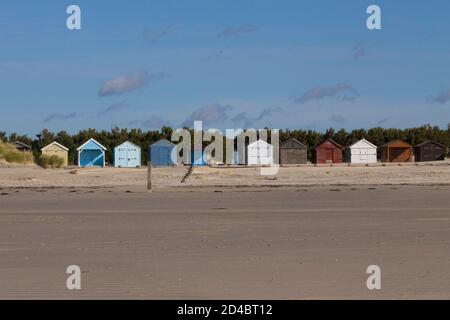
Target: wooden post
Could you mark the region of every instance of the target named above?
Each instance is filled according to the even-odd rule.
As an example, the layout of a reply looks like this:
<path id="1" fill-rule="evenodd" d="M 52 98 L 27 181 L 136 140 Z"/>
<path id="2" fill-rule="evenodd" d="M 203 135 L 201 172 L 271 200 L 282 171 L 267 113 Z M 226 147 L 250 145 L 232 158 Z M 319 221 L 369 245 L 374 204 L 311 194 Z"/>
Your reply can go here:
<path id="1" fill-rule="evenodd" d="M 151 192 L 152 190 L 151 172 L 152 168 L 151 167 L 151 161 L 148 161 L 147 170 L 147 188 L 148 192 Z"/>

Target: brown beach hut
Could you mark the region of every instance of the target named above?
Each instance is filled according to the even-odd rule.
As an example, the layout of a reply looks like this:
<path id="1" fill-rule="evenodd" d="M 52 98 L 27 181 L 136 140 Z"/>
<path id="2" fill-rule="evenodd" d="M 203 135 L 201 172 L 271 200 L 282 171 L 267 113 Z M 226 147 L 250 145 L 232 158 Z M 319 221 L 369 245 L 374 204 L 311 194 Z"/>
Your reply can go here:
<path id="1" fill-rule="evenodd" d="M 312 157 L 313 163 L 319 164 L 336 163 L 343 163 L 343 158 L 342 154 L 343 150 L 343 147 L 334 141 L 330 139 L 324 141 L 315 147 L 314 146 Z"/>
<path id="2" fill-rule="evenodd" d="M 433 161 L 445 160 L 446 146 L 443 145 L 435 141 L 429 140 L 419 144 L 414 147 L 415 160 L 416 162 Z"/>
<path id="3" fill-rule="evenodd" d="M 32 161 L 32 150 L 31 146 L 28 145 L 19 141 L 15 141 L 13 144 L 15 148 L 19 151 L 23 153 L 24 157 L 24 163 L 31 163 Z"/>
<path id="4" fill-rule="evenodd" d="M 382 162 L 408 162 L 412 160 L 412 146 L 406 142 L 401 140 L 396 140 L 388 143 L 381 147 L 380 150 L 381 155 L 380 157 Z"/>
<path id="5" fill-rule="evenodd" d="M 290 138 L 281 145 L 280 150 L 280 165 L 299 164 L 307 164 L 307 147 L 303 144 L 294 138 Z"/>

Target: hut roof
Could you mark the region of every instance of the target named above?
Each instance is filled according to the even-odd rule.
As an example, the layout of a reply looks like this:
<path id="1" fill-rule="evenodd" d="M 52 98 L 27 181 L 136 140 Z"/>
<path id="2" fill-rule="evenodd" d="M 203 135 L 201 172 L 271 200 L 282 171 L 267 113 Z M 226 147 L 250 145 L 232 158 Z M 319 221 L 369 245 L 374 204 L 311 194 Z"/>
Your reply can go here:
<path id="1" fill-rule="evenodd" d="M 14 144 L 19 147 L 26 149 L 31 149 L 31 146 L 28 145 L 19 141 L 15 141 Z"/>
<path id="2" fill-rule="evenodd" d="M 389 142 L 382 146 L 385 147 L 413 147 L 410 144 L 402 140 L 394 140 Z"/>
<path id="3" fill-rule="evenodd" d="M 284 142 L 281 146 L 280 148 L 283 149 L 305 149 L 307 148 L 305 145 L 294 138 L 290 138 Z"/>
<path id="4" fill-rule="evenodd" d="M 51 143 L 41 149 L 41 151 L 42 151 L 53 145 L 55 145 L 66 151 L 70 150 L 69 149 L 55 141 Z"/>
<path id="5" fill-rule="evenodd" d="M 258 140 L 253 142 L 248 145 L 249 146 L 257 145 L 258 147 L 261 146 L 272 146 L 272 145 L 268 143 L 268 142 L 261 139 Z"/>
<path id="6" fill-rule="evenodd" d="M 430 144 L 431 143 L 439 146 L 445 148 L 446 146 L 433 140 L 428 140 L 426 141 L 425 141 L 421 143 L 416 145 L 415 147 L 421 147 L 427 144 Z"/>
<path id="7" fill-rule="evenodd" d="M 373 144 L 364 138 L 360 140 L 347 147 L 348 148 L 352 149 L 353 148 L 360 148 L 364 146 L 368 146 L 372 148 L 377 149 L 377 146 Z"/>
<path id="8" fill-rule="evenodd" d="M 171 146 L 169 147 L 175 146 L 175 144 L 164 138 L 150 145 L 153 146 Z"/>
<path id="9" fill-rule="evenodd" d="M 331 139 L 327 139 L 321 142 L 313 148 L 315 149 L 320 148 L 324 143 L 329 142 L 331 143 L 338 148 L 342 150 L 343 148 L 343 146 L 342 146 L 333 140 Z"/>
<path id="10" fill-rule="evenodd" d="M 118 148 L 126 145 L 130 145 L 138 149 L 141 149 L 138 145 L 134 144 L 133 143 L 129 141 L 126 141 L 124 142 L 114 148 Z"/>
<path id="11" fill-rule="evenodd" d="M 92 143 L 96 145 L 100 148 L 104 150 L 107 150 L 107 148 L 102 145 L 94 139 L 92 138 L 89 139 L 89 140 L 84 143 L 79 147 L 76 149 L 79 150 L 84 149 L 88 144 Z"/>

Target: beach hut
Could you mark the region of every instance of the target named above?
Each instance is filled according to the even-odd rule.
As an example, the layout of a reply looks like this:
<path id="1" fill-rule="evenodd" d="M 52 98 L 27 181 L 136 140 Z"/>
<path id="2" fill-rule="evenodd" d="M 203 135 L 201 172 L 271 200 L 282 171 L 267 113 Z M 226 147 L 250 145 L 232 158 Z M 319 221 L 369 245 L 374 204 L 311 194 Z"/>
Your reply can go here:
<path id="1" fill-rule="evenodd" d="M 251 143 L 247 147 L 247 165 L 268 165 L 273 164 L 273 146 L 265 141 L 261 139 Z"/>
<path id="2" fill-rule="evenodd" d="M 28 145 L 19 141 L 15 141 L 13 144 L 15 148 L 19 151 L 23 152 L 23 151 L 27 152 L 31 152 L 32 149 L 31 146 Z"/>
<path id="3" fill-rule="evenodd" d="M 431 161 L 435 161 L 444 160 L 447 147 L 435 141 L 428 140 L 415 146 L 414 148 L 415 160 L 416 162 Z"/>
<path id="4" fill-rule="evenodd" d="M 314 147 L 312 156 L 313 163 L 321 164 L 334 163 L 342 163 L 342 158 L 343 147 L 331 139 L 329 139 L 324 141 L 315 147 Z"/>
<path id="5" fill-rule="evenodd" d="M 31 163 L 32 161 L 32 150 L 31 146 L 28 145 L 19 141 L 15 141 L 13 144 L 16 149 L 17 150 L 23 153 L 24 159 L 24 163 Z"/>
<path id="6" fill-rule="evenodd" d="M 233 164 L 236 165 L 245 165 L 245 160 L 242 154 L 238 150 L 234 150 L 233 157 Z"/>
<path id="7" fill-rule="evenodd" d="M 191 153 L 191 162 L 193 166 L 205 166 L 207 165 L 206 156 L 203 150 L 198 150 L 194 149 Z"/>
<path id="8" fill-rule="evenodd" d="M 412 146 L 406 142 L 401 140 L 396 140 L 388 143 L 381 147 L 381 158 L 380 156 L 382 162 L 408 162 L 412 160 Z"/>
<path id="9" fill-rule="evenodd" d="M 62 159 L 63 159 L 63 166 L 68 166 L 68 153 L 69 149 L 62 145 L 57 142 L 53 142 L 41 149 L 41 152 L 43 156 L 56 156 Z"/>
<path id="10" fill-rule="evenodd" d="M 78 154 L 78 166 L 81 167 L 96 167 L 94 166 L 105 167 L 105 152 L 107 149 L 95 140 L 91 138 L 79 147 L 77 148 Z"/>
<path id="11" fill-rule="evenodd" d="M 281 145 L 280 150 L 280 165 L 297 164 L 307 164 L 307 147 L 303 144 L 294 138 L 290 138 Z"/>
<path id="12" fill-rule="evenodd" d="M 376 146 L 365 139 L 361 139 L 345 149 L 346 161 L 350 163 L 368 164 L 373 163 L 377 163 L 377 146 Z"/>
<path id="13" fill-rule="evenodd" d="M 138 146 L 128 141 L 127 141 L 114 148 L 114 166 L 116 167 L 133 168 L 141 166 L 141 148 Z"/>
<path id="14" fill-rule="evenodd" d="M 176 155 L 176 145 L 166 139 L 162 139 L 157 142 L 153 144 L 149 147 L 150 160 L 153 166 L 169 166 L 176 165 L 177 158 Z"/>

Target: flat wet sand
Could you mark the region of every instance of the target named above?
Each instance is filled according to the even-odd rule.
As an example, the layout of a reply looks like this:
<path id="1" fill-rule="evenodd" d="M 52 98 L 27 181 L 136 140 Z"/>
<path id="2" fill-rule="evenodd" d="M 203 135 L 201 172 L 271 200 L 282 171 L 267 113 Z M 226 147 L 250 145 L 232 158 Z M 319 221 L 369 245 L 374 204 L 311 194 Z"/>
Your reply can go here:
<path id="1" fill-rule="evenodd" d="M 304 187 L 268 191 L 261 189 L 225 192 L 219 189 L 214 192 L 159 192 L 147 193 L 141 188 L 46 188 L 3 189 L 0 198 L 0 298 L 141 298 L 260 299 L 391 298 L 450 298 L 450 186 L 344 186 L 340 187 Z M 66 290 L 66 266 L 77 264 L 82 268 L 82 291 Z M 370 292 L 366 286 L 366 267 L 373 264 L 380 265 L 382 273 L 382 290 Z"/>

